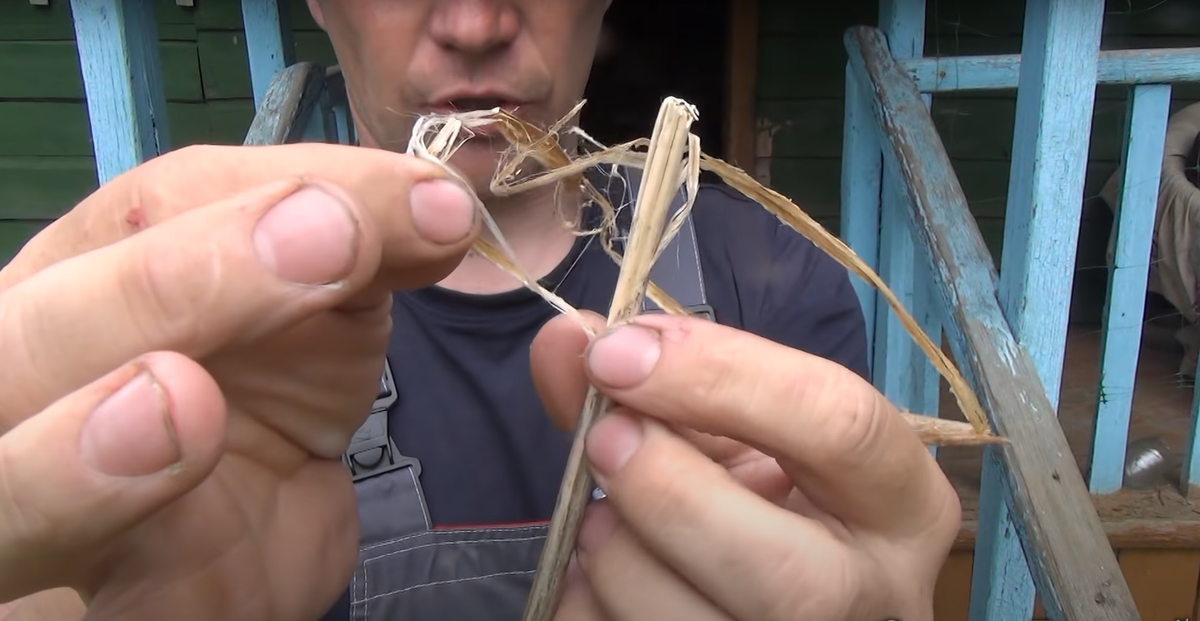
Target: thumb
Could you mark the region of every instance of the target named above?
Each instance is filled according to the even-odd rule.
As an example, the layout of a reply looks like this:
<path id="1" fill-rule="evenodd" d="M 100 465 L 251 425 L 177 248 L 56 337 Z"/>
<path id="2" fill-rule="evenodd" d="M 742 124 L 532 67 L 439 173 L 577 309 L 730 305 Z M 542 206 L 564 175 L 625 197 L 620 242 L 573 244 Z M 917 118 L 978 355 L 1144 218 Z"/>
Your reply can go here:
<path id="1" fill-rule="evenodd" d="M 199 484 L 213 470 L 223 450 L 225 433 L 225 402 L 216 383 L 200 365 L 177 353 L 151 353 L 68 395 L 0 437 L 0 603 L 67 583 L 85 557 Z"/>

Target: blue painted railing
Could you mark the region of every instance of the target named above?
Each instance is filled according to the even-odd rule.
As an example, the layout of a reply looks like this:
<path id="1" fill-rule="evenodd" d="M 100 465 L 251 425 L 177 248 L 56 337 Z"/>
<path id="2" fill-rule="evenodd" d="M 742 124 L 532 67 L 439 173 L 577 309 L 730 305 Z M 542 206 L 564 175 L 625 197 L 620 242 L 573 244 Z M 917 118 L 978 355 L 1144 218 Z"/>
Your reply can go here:
<path id="1" fill-rule="evenodd" d="M 998 432 L 1013 440 L 1011 445 L 986 450 L 970 613 L 971 621 L 1011 621 L 1031 618 L 1035 591 L 1055 621 L 1131 620 L 1139 618 L 1089 495 L 1113 492 L 1121 486 L 1155 200 L 1171 83 L 1200 80 L 1200 49 L 1099 52 L 1103 3 L 1095 0 L 1028 0 L 1021 55 L 925 58 L 924 0 L 880 0 L 880 28 L 849 31 L 842 189 L 842 237 L 879 271 L 930 335 L 946 332 L 957 360 L 979 394 Z M 1097 83 L 1131 85 L 1116 252 L 1105 317 L 1102 387 L 1089 481 L 1084 482 L 1056 419 L 1093 100 Z M 169 148 L 151 2 L 139 0 L 72 0 L 100 183 Z M 937 92 L 1016 88 L 1018 106 L 1001 266 L 995 270 L 927 110 Z M 287 138 L 352 142 L 353 128 L 334 76 L 313 93 L 290 90 L 322 69 L 293 63 L 283 0 L 241 0 L 251 81 L 259 114 L 247 142 L 269 142 L 283 139 L 269 116 L 292 114 L 306 105 L 315 112 Z M 876 385 L 896 404 L 914 412 L 937 413 L 939 378 L 875 292 L 856 282 L 869 325 Z M 1186 493 L 1200 472 L 1193 439 L 1182 483 Z"/>
<path id="2" fill-rule="evenodd" d="M 1049 404 L 1058 403 L 1094 97 L 1097 83 L 1130 85 L 1131 91 L 1122 164 L 1124 171 L 1117 214 L 1115 256 L 1104 318 L 1101 382 L 1088 486 L 1093 495 L 1119 491 L 1122 482 L 1164 140 L 1173 82 L 1200 81 L 1200 49 L 1099 51 L 1104 2 L 1027 0 L 1021 55 L 924 58 L 919 48 L 926 9 L 924 0 L 881 0 L 880 39 L 861 33 L 846 40 L 849 54 L 842 188 L 842 233 L 845 240 L 883 275 L 914 312 L 930 313 L 929 273 L 942 291 L 945 327 L 958 360 L 969 360 L 981 352 L 963 339 L 964 324 L 951 320 L 970 299 L 950 296 L 943 278 L 976 279 L 967 289 L 998 303 L 1008 330 L 1035 364 L 1037 385 Z M 1011 430 L 1029 426 L 1034 408 L 1026 405 L 1009 417 L 984 399 L 994 423 L 1005 436 L 1039 446 L 1035 456 L 989 447 L 984 460 L 970 609 L 971 621 L 1031 619 L 1036 591 L 1053 619 L 1136 618 L 1136 612 L 1110 600 L 1128 595 L 1122 579 L 1114 592 L 1104 592 L 1105 574 L 1117 574 L 1115 559 L 1093 514 L 1081 522 L 1057 522 L 1051 505 L 1021 497 L 1042 492 L 1049 476 L 1054 488 L 1083 487 L 1063 483 L 1079 471 L 1072 459 L 1058 459 L 1065 470 L 1045 470 L 1051 461 L 1071 454 L 1054 419 L 1041 420 L 1034 438 L 1014 438 Z M 974 274 L 944 272 L 944 262 L 979 235 L 930 119 L 923 112 L 934 93 L 985 89 L 1017 89 L 1017 111 L 1000 271 L 975 266 Z M 896 403 L 914 411 L 937 413 L 937 403 L 930 400 L 928 364 L 912 358 L 912 345 L 895 338 L 896 323 L 875 292 L 858 283 L 865 311 L 876 318 L 874 369 L 877 385 Z M 1089 531 L 1093 565 L 1104 569 L 1085 576 L 1081 557 L 1047 539 L 1067 532 Z M 938 210 L 959 209 L 952 237 L 939 246 L 927 230 Z M 1181 487 L 1187 495 L 1200 472 L 1200 459 L 1194 459 L 1199 439 L 1194 424 Z M 905 190 L 880 154 L 895 167 L 922 164 L 923 177 L 909 175 L 909 208 L 895 198 Z M 927 132 L 915 162 L 896 157 L 904 133 Z M 885 54 L 896 71 L 888 74 L 866 70 L 872 54 Z M 1013 373 L 1001 365 L 982 370 L 994 383 Z M 912 265 L 913 234 L 925 242 L 925 256 Z M 914 365 L 925 369 L 908 381 L 897 381 Z M 911 202 L 921 196 L 933 205 L 931 214 Z M 986 392 L 987 377 L 975 376 L 975 384 Z M 1064 491 L 1076 502 L 1082 502 L 1076 489 Z M 1107 614 L 1095 601 L 1108 598 Z"/>

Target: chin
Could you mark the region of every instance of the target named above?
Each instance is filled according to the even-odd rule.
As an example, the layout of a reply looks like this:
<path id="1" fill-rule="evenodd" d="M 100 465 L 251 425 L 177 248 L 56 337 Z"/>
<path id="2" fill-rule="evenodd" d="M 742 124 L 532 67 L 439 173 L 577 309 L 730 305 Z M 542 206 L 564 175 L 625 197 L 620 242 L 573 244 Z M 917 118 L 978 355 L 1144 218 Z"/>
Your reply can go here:
<path id="1" fill-rule="evenodd" d="M 494 144 L 488 144 L 492 141 L 477 139 L 463 144 L 455 153 L 448 163 L 466 179 L 482 199 L 492 195 L 490 188 L 491 183 L 502 160 L 502 151 Z"/>

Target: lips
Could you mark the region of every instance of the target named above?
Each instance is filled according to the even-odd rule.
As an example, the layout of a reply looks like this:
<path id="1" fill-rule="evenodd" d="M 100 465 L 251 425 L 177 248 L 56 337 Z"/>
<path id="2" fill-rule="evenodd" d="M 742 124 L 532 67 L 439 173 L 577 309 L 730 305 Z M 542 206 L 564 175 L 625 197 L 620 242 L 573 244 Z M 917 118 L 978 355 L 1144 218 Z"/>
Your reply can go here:
<path id="1" fill-rule="evenodd" d="M 517 97 L 498 91 L 480 91 L 478 92 L 452 92 L 436 98 L 430 108 L 432 112 L 444 114 L 448 113 L 473 111 L 500 108 L 511 113 L 524 103 Z"/>
<path id="2" fill-rule="evenodd" d="M 426 109 L 434 114 L 446 114 L 475 111 L 490 110 L 498 108 L 515 115 L 523 103 L 516 98 L 508 95 L 494 92 L 475 92 L 469 93 L 460 92 L 448 94 L 439 98 Z M 499 133 L 499 128 L 491 124 L 471 128 L 471 133 L 479 137 L 490 137 Z"/>

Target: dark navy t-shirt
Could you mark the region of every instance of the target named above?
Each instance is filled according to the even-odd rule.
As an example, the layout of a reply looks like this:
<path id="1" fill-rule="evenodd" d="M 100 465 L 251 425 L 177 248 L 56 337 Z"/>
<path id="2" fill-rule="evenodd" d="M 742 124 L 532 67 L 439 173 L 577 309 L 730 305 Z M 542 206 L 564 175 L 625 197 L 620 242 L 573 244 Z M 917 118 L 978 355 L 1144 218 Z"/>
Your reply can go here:
<path id="1" fill-rule="evenodd" d="M 541 327 L 558 312 L 537 295 L 524 289 L 493 295 L 464 294 L 437 287 L 395 294 L 393 331 L 389 356 L 399 396 L 388 421 L 400 453 L 418 459 L 422 466 L 421 483 L 434 527 L 472 526 L 545 521 L 551 517 L 572 437 L 552 426 L 533 386 L 529 364 L 530 344 Z M 812 244 L 740 193 L 720 185 L 702 185 L 692 210 L 707 299 L 717 321 L 841 363 L 864 377 L 868 376 L 864 318 L 846 270 Z M 596 239 L 580 237 L 570 254 L 542 282 L 575 307 L 606 315 L 619 270 Z"/>

